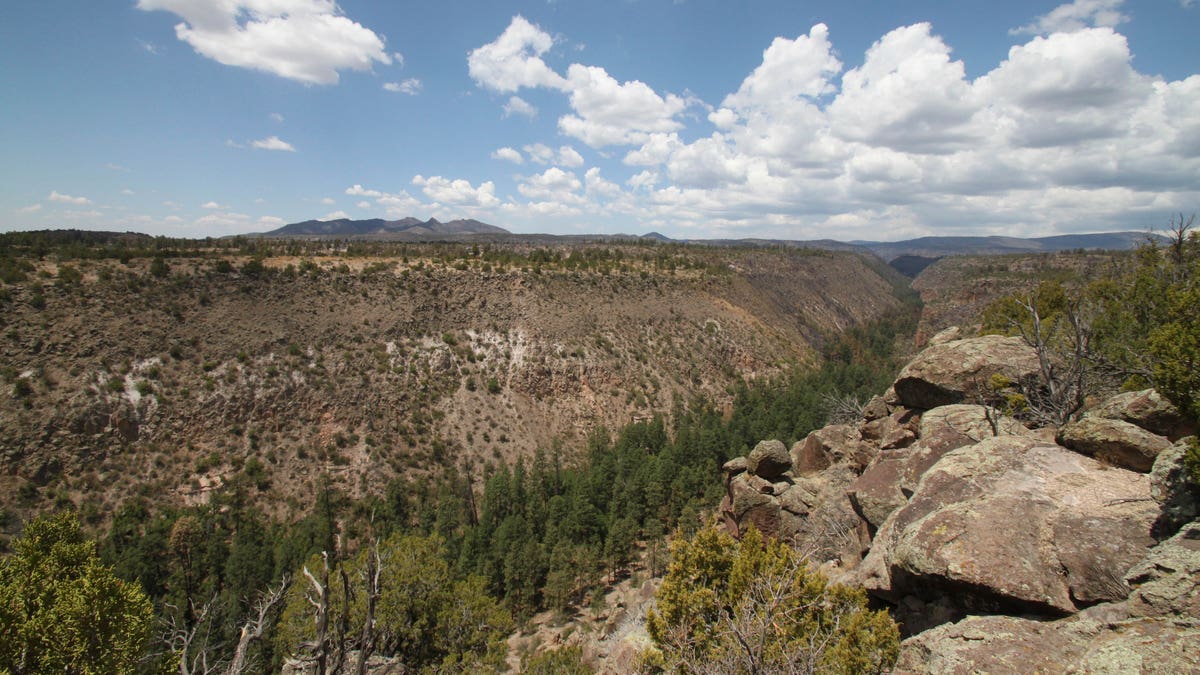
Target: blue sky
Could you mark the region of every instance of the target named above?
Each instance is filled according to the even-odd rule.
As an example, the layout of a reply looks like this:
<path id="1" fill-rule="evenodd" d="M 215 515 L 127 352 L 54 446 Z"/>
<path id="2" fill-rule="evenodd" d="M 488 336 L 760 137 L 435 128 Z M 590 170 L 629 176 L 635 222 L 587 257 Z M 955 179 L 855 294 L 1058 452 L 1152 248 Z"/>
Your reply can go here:
<path id="1" fill-rule="evenodd" d="M 260 231 L 308 218 L 475 218 L 519 232 L 663 233 L 680 238 L 751 237 L 893 240 L 925 235 L 1004 234 L 1027 236 L 1164 226 L 1172 214 L 1200 209 L 1200 2 L 1193 0 L 1076 0 L 1072 2 L 729 2 L 714 0 L 654 0 L 406 3 L 352 0 L 62 0 L 3 3 L 0 17 L 0 230 L 73 227 L 201 237 Z"/>

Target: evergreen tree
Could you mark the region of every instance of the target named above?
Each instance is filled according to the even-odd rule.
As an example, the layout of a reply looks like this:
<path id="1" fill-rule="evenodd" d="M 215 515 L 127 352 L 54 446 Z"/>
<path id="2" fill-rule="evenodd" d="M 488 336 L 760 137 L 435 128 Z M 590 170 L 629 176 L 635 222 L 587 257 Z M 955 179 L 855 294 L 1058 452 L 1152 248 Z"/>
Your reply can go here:
<path id="1" fill-rule="evenodd" d="M 90 675 L 130 672 L 144 653 L 153 628 L 152 605 L 138 585 L 120 579 L 98 559 L 95 543 L 83 537 L 75 514 L 66 512 L 29 521 L 22 536 L 14 542 L 13 553 L 0 560 L 0 670 L 18 675 L 26 673 L 80 673 Z"/>

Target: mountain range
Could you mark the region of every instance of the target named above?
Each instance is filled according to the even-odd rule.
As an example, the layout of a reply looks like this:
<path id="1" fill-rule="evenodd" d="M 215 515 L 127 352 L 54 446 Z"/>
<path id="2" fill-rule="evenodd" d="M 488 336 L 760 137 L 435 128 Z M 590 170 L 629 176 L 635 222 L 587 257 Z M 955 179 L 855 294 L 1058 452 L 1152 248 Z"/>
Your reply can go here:
<path id="1" fill-rule="evenodd" d="M 423 221 L 413 217 L 390 221 L 379 219 L 354 220 L 346 218 L 331 220 L 310 220 L 289 224 L 261 235 L 268 237 L 301 237 L 324 236 L 380 238 L 402 237 L 416 237 L 420 238 L 446 236 L 485 234 L 510 234 L 507 230 L 472 219 L 460 219 L 443 223 L 433 218 Z"/>
<path id="2" fill-rule="evenodd" d="M 666 243 L 672 242 L 726 246 L 767 245 L 843 250 L 869 251 L 889 262 L 904 256 L 934 259 L 949 255 L 982 255 L 1068 251 L 1077 249 L 1100 250 L 1129 250 L 1157 235 L 1135 231 L 1059 235 L 1030 238 L 998 236 L 931 236 L 891 242 L 857 240 L 846 242 L 829 239 L 813 240 L 758 239 L 716 240 L 676 240 L 657 232 L 640 235 L 575 235 L 515 234 L 503 228 L 471 219 L 459 219 L 443 223 L 433 218 L 423 221 L 412 216 L 399 220 L 364 219 L 309 220 L 291 224 L 257 235 L 263 237 L 340 237 L 362 239 L 429 240 L 483 237 L 492 240 L 521 239 L 547 244 L 563 241 L 618 239 L 640 239 Z"/>

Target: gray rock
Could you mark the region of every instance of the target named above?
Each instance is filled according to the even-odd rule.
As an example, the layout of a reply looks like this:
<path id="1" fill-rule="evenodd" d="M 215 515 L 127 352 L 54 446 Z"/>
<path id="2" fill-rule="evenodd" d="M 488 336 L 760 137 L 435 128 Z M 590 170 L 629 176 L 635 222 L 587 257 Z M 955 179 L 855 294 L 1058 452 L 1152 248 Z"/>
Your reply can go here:
<path id="1" fill-rule="evenodd" d="M 1099 417 L 1085 417 L 1062 427 L 1058 435 L 1058 442 L 1066 447 L 1117 466 L 1141 472 L 1149 472 L 1158 454 L 1172 445 L 1165 437 L 1145 430 L 1129 422 Z"/>
<path id="2" fill-rule="evenodd" d="M 927 409 L 991 396 L 990 381 L 993 376 L 999 374 L 1015 382 L 1026 381 L 1036 377 L 1039 370 L 1036 352 L 1020 338 L 990 335 L 931 345 L 903 368 L 893 386 L 896 396 L 903 405 L 914 408 Z"/>
<path id="3" fill-rule="evenodd" d="M 1125 421 L 1151 432 L 1176 440 L 1195 431 L 1194 426 L 1186 421 L 1176 407 L 1154 389 L 1148 389 L 1139 391 L 1122 393 L 1108 399 L 1104 403 L 1088 412 L 1087 416 Z"/>
<path id="4" fill-rule="evenodd" d="M 1114 675 L 1129 673 L 1158 673 L 1163 675 L 1194 672 L 1200 667 L 1200 624 L 1159 619 L 1131 619 L 1108 624 L 1085 618 L 1075 618 L 1049 622 L 1002 616 L 972 617 L 927 631 L 903 641 L 894 673 L 1102 673 Z"/>
<path id="5" fill-rule="evenodd" d="M 1169 536 L 1185 523 L 1195 520 L 1200 514 L 1200 487 L 1190 480 L 1189 473 L 1185 464 L 1185 457 L 1192 438 L 1182 439 L 1159 454 L 1155 461 L 1150 474 L 1151 490 L 1151 497 L 1161 505 L 1162 512 L 1156 533 L 1160 536 Z"/>
<path id="6" fill-rule="evenodd" d="M 1163 618 L 1184 617 L 1200 621 L 1200 523 L 1190 523 L 1179 530 L 1176 535 L 1155 547 L 1145 559 L 1130 569 L 1125 576 L 1125 581 L 1135 588 L 1125 604 L 1130 615 L 1138 617 L 1159 617 Z"/>
<path id="7" fill-rule="evenodd" d="M 766 440 L 758 443 L 747 458 L 747 469 L 755 475 L 768 480 L 775 479 L 791 469 L 793 462 L 786 446 L 778 440 Z"/>

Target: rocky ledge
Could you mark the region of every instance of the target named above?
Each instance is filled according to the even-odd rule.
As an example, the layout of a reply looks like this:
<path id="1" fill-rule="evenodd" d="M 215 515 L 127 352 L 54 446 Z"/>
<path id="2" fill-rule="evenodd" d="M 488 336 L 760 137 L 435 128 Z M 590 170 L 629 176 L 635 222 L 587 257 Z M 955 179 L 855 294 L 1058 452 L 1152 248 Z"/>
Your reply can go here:
<path id="1" fill-rule="evenodd" d="M 836 581 L 862 585 L 876 598 L 891 605 L 907 636 L 896 672 L 1197 672 L 1200 665 L 1200 494 L 1182 469 L 1191 426 L 1154 390 L 1121 394 L 1094 405 L 1082 418 L 1059 429 L 1029 429 L 986 403 L 981 384 L 996 375 L 1017 383 L 1036 375 L 1036 354 L 1017 339 L 988 337 L 936 342 L 905 367 L 891 389 L 868 404 L 858 425 L 827 425 L 788 449 L 777 441 L 763 441 L 747 456 L 725 464 L 727 493 L 720 510 L 727 528 L 736 535 L 751 525 L 804 551 Z"/>

